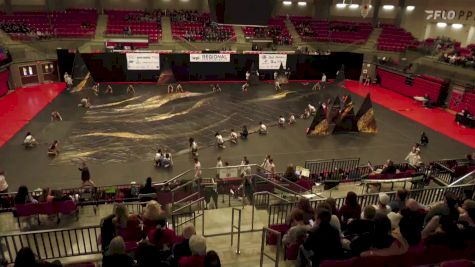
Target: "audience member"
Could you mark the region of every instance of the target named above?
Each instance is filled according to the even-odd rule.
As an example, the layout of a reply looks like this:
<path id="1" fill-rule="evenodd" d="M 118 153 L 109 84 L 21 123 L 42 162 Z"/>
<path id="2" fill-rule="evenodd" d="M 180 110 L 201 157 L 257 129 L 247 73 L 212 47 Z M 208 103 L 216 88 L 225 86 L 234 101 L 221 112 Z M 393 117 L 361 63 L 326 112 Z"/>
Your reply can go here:
<path id="1" fill-rule="evenodd" d="M 5 173 L 5 171 L 1 170 L 0 171 L 0 193 L 7 193 L 8 191 L 8 184 L 6 180 Z"/>
<path id="2" fill-rule="evenodd" d="M 361 219 L 352 219 L 347 226 L 347 229 L 344 237 L 350 241 L 350 249 L 352 255 L 360 255 L 361 252 L 369 250 L 371 246 L 375 230 L 375 224 L 374 219 L 376 215 L 376 210 L 373 205 L 365 206 Z"/>
<path id="3" fill-rule="evenodd" d="M 221 267 L 221 264 L 220 259 L 218 255 L 215 251 L 212 250 L 207 252 L 205 258 L 204 263 L 204 267 Z"/>
<path id="4" fill-rule="evenodd" d="M 178 267 L 204 267 L 205 256 L 206 252 L 206 239 L 203 237 L 198 235 L 194 235 L 190 238 L 189 242 L 189 246 L 192 254 L 191 256 L 185 256 L 180 259 L 178 263 Z"/>
<path id="5" fill-rule="evenodd" d="M 103 267 L 115 267 L 119 266 L 128 267 L 133 267 L 134 263 L 132 258 L 126 254 L 125 248 L 125 244 L 124 239 L 120 236 L 115 236 L 112 240 L 107 251 L 103 257 L 102 264 Z"/>
<path id="6" fill-rule="evenodd" d="M 148 229 L 156 227 L 158 223 L 163 217 L 165 215 L 163 210 L 158 202 L 154 200 L 150 200 L 146 205 L 143 211 L 143 213 L 141 217 L 144 225 L 144 228 Z"/>
<path id="7" fill-rule="evenodd" d="M 191 224 L 188 224 L 184 226 L 182 235 L 183 237 L 183 241 L 174 245 L 173 250 L 173 257 L 175 262 L 179 262 L 179 260 L 183 257 L 188 257 L 192 255 L 190 248 L 189 243 L 190 238 L 194 235 L 196 235 L 195 227 Z"/>
<path id="8" fill-rule="evenodd" d="M 307 224 L 305 224 L 304 219 L 304 215 L 305 215 L 303 211 L 299 209 L 293 209 L 291 215 L 291 227 L 288 231 L 283 237 L 282 242 L 285 246 L 287 246 L 294 243 L 303 243 L 304 240 L 308 231 L 311 229 L 311 225 Z"/>
<path id="9" fill-rule="evenodd" d="M 445 195 L 444 200 L 443 202 L 436 205 L 431 208 L 430 209 L 425 218 L 425 223 L 427 224 L 434 216 L 451 215 L 455 216 L 458 215 L 458 210 L 457 208 L 458 202 L 454 194 L 448 191 Z"/>
<path id="10" fill-rule="evenodd" d="M 28 188 L 25 186 L 20 186 L 17 191 L 17 193 L 15 196 L 14 201 L 15 205 L 31 203 L 37 203 L 38 201 L 33 198 L 32 197 L 29 192 Z"/>
<path id="11" fill-rule="evenodd" d="M 422 209 L 421 211 L 419 204 L 413 199 L 408 199 L 405 207 L 400 210 L 402 217 L 399 224 L 400 231 L 402 235 L 406 240 L 410 246 L 415 246 L 420 243 L 421 239 L 421 233 L 423 229 L 425 213 Z"/>
<path id="12" fill-rule="evenodd" d="M 388 215 L 388 214 L 391 210 L 391 209 L 388 205 L 390 200 L 389 196 L 385 193 L 379 193 L 378 197 L 378 204 L 376 205 L 374 205 L 377 214 Z"/>
<path id="13" fill-rule="evenodd" d="M 408 191 L 405 189 L 399 189 L 396 194 L 396 198 L 388 204 L 391 210 L 391 211 L 396 212 L 396 213 L 401 211 L 405 206 L 406 208 L 406 200 L 408 195 Z"/>
<path id="14" fill-rule="evenodd" d="M 408 251 L 408 245 L 406 241 L 396 229 L 396 231 L 392 231 L 391 223 L 388 217 L 381 214 L 377 214 L 374 220 L 375 222 L 375 229 L 371 249 L 361 253 L 361 257 L 374 256 L 386 256 L 401 255 Z"/>
<path id="15" fill-rule="evenodd" d="M 310 220 L 315 221 L 315 210 L 311 207 L 309 199 L 303 197 L 299 199 L 299 200 L 296 207 L 292 210 L 292 212 L 295 210 L 299 210 L 303 212 L 304 220 L 304 224 L 310 224 Z"/>
<path id="16" fill-rule="evenodd" d="M 37 260 L 35 255 L 31 248 L 27 247 L 23 247 L 18 251 L 16 255 L 15 260 L 13 267 L 55 267 L 62 266 L 61 264 L 51 263 L 44 261 Z"/>
<path id="17" fill-rule="evenodd" d="M 145 185 L 141 188 L 140 187 L 139 193 L 142 194 L 149 194 L 156 193 L 156 189 L 152 186 L 152 179 L 151 177 L 147 177 Z M 144 200 L 141 199 L 141 201 L 146 201 L 148 201 L 144 199 Z"/>
<path id="18" fill-rule="evenodd" d="M 135 241 L 140 238 L 139 227 L 139 221 L 136 215 L 129 214 L 128 207 L 123 204 L 116 204 L 114 211 L 114 217 L 112 221 L 116 231 L 116 235 L 120 235 L 127 241 Z"/>
<path id="19" fill-rule="evenodd" d="M 159 265 L 160 259 L 157 255 L 157 251 L 155 246 L 148 241 L 143 241 L 138 244 L 137 250 L 135 253 L 135 259 L 137 263 L 136 267 L 155 267 Z M 159 266 L 168 266 L 166 265 L 160 264 Z"/>
<path id="20" fill-rule="evenodd" d="M 283 177 L 290 181 L 295 182 L 299 179 L 298 175 L 297 175 L 294 167 L 292 166 L 294 165 L 289 165 L 286 169 L 285 173 L 284 173 Z"/>
<path id="21" fill-rule="evenodd" d="M 160 251 L 167 256 L 170 254 L 175 240 L 176 239 L 175 232 L 167 227 L 167 222 L 165 217 L 163 217 L 159 220 L 158 220 L 156 228 L 148 232 L 148 240 L 154 244 L 157 248 Z"/>
<path id="22" fill-rule="evenodd" d="M 338 216 L 342 224 L 342 225 L 346 226 L 350 219 L 356 219 L 360 218 L 361 212 L 361 207 L 358 202 L 356 193 L 355 193 L 351 191 L 349 192 L 348 192 L 345 200 L 345 204 L 343 205 L 339 211 L 339 215 Z"/>
<path id="23" fill-rule="evenodd" d="M 325 210 L 321 210 L 319 214 L 317 214 L 317 219 L 315 223 L 315 227 L 310 231 L 309 235 L 303 245 L 304 250 L 301 250 L 301 253 L 307 254 L 306 251 L 311 251 L 311 256 L 307 256 L 304 258 L 308 258 L 312 261 L 312 266 L 318 266 L 322 260 L 329 259 L 338 259 L 342 257 L 342 246 L 340 237 L 340 233 L 334 228 L 330 224 L 331 216 L 331 212 Z"/>

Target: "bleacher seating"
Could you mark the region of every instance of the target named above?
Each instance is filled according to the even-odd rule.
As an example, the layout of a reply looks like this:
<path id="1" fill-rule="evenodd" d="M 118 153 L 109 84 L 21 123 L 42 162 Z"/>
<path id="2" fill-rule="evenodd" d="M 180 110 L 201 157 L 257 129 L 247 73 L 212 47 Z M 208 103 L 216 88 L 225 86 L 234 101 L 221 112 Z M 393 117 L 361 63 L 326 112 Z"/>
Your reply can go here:
<path id="1" fill-rule="evenodd" d="M 168 14 L 171 18 L 172 39 L 185 39 L 189 41 L 220 41 L 235 40 L 236 36 L 232 26 L 222 25 L 218 25 L 211 22 L 210 14 L 206 13 L 201 14 L 196 12 L 188 11 L 173 11 Z"/>
<path id="2" fill-rule="evenodd" d="M 303 41 L 314 41 L 325 42 L 329 41 L 337 43 L 342 43 L 365 44 L 373 30 L 371 23 L 343 21 L 332 21 L 316 20 L 309 17 L 299 17 L 293 16 L 291 20 L 300 36 Z"/>
<path id="3" fill-rule="evenodd" d="M 107 26 L 106 30 L 106 34 L 117 35 L 125 35 L 128 27 L 130 27 L 130 35 L 147 35 L 150 43 L 154 43 L 158 42 L 161 38 L 162 33 L 160 16 L 157 15 L 157 13 L 149 14 L 142 10 L 106 10 L 105 12 L 108 16 Z"/>
<path id="4" fill-rule="evenodd" d="M 246 38 L 255 39 L 272 39 L 274 44 L 278 44 L 282 45 L 283 44 L 288 45 L 292 44 L 292 38 L 285 24 L 285 17 L 275 17 L 277 18 L 270 19 L 267 27 L 253 27 L 247 26 L 242 28 Z"/>
<path id="5" fill-rule="evenodd" d="M 428 79 L 427 76 L 416 76 L 413 80 L 413 84 L 411 85 L 405 84 L 408 77 L 391 71 L 380 68 L 377 68 L 377 75 L 379 75 L 380 79 L 381 86 L 399 93 L 406 96 L 413 98 L 415 96 L 421 96 L 428 95 L 432 101 L 439 101 L 440 97 L 443 92 L 442 88 L 444 84 L 437 82 L 432 79 Z"/>
<path id="6" fill-rule="evenodd" d="M 401 28 L 388 24 L 382 24 L 382 31 L 378 39 L 377 46 L 378 50 L 397 52 L 402 52 L 409 48 L 415 48 L 418 46 L 418 42 L 412 35 L 412 34 Z"/>
<path id="7" fill-rule="evenodd" d="M 0 21 L 2 21 L 2 29 L 8 33 L 12 39 L 21 40 L 41 39 L 54 37 L 61 38 L 94 38 L 97 22 L 97 12 L 93 9 L 68 9 L 64 11 L 56 11 L 49 13 L 36 11 L 18 12 L 8 15 L 4 14 L 0 14 Z M 14 27 L 19 25 L 20 28 Z M 13 28 L 8 26 L 14 26 Z"/>

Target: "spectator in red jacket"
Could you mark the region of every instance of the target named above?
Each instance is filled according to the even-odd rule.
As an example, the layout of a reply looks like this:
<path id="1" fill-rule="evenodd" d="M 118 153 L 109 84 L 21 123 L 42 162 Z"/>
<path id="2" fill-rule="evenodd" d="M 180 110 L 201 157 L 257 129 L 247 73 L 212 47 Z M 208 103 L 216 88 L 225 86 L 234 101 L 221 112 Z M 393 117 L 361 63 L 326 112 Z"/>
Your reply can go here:
<path id="1" fill-rule="evenodd" d="M 348 191 L 346 198 L 345 203 L 341 208 L 339 211 L 339 215 L 338 216 L 342 224 L 342 225 L 346 225 L 349 221 L 351 219 L 356 219 L 360 218 L 361 212 L 361 207 L 358 202 L 356 193 L 355 193 L 351 191 L 349 193 Z"/>

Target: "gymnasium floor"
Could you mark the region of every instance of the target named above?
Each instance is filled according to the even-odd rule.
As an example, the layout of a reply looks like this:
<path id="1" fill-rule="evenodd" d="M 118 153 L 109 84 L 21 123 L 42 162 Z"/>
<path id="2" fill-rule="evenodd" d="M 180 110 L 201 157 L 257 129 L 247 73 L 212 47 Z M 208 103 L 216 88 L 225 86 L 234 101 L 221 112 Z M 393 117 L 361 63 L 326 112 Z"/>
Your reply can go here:
<path id="1" fill-rule="evenodd" d="M 240 84 L 221 85 L 223 92 L 212 94 L 208 84 L 187 84 L 183 86 L 186 92 L 182 94 L 166 95 L 166 86 L 136 85 L 136 94 L 132 96 L 126 94 L 126 85 L 113 85 L 114 95 L 103 95 L 105 88 L 101 85 L 101 94 L 97 97 L 89 90 L 77 93 L 64 91 L 49 104 L 20 131 L 0 149 L 0 168 L 6 170 L 10 191 L 15 191 L 19 185 L 25 184 L 31 189 L 47 186 L 54 188 L 80 186 L 80 174 L 77 168 L 81 159 L 87 160 L 94 181 L 99 185 L 122 184 L 134 181 L 142 183 L 148 175 L 155 181 L 162 181 L 193 167 L 191 157 L 187 151 L 189 137 L 193 136 L 200 145 L 200 160 L 203 167 L 214 167 L 218 155 L 231 164 L 239 164 L 244 154 L 253 163 L 260 163 L 267 153 L 271 154 L 279 171 L 283 171 L 287 164 L 303 165 L 305 160 L 353 157 L 360 157 L 362 162 L 381 163 L 390 158 L 397 162 L 402 161 L 414 143 L 418 141 L 421 132 L 425 131 L 431 140 L 429 146 L 423 150 L 422 156 L 425 161 L 437 159 L 461 157 L 473 151 L 470 146 L 475 135 L 473 130 L 463 131 L 467 136 L 452 133 L 443 125 L 430 124 L 422 125 L 416 122 L 414 116 L 405 114 L 398 109 L 391 108 L 392 101 L 381 102 L 383 89 L 371 89 L 377 101 L 391 109 L 373 103 L 379 130 L 377 135 L 355 134 L 343 134 L 320 137 L 305 137 L 305 131 L 312 120 L 298 120 L 296 125 L 284 128 L 270 127 L 268 136 L 251 135 L 249 139 L 236 145 L 226 144 L 226 149 L 222 150 L 214 146 L 214 133 L 219 130 L 226 139 L 231 128 L 239 131 L 244 123 L 252 130 L 257 127 L 259 121 L 263 121 L 269 126 L 275 123 L 281 114 L 287 117 L 290 111 L 300 115 L 308 102 L 316 105 L 319 101 L 339 95 L 348 94 L 348 90 L 332 86 L 317 93 L 310 91 L 311 84 L 293 83 L 284 87 L 284 92 L 276 94 L 271 85 L 265 84 L 250 88 L 249 93 L 241 93 Z M 157 147 L 168 148 L 173 152 L 174 167 L 168 170 L 158 169 L 153 166 L 153 155 Z M 357 111 L 367 90 L 347 81 Z M 26 131 L 31 131 L 41 145 L 27 151 L 20 145 Z M 55 139 L 60 141 L 60 155 L 53 159 L 46 156 L 47 147 Z M 94 107 L 88 110 L 76 107 L 83 96 L 90 96 Z M 50 122 L 50 114 L 55 109 L 63 115 L 63 122 Z M 406 110 L 416 110 L 420 107 L 409 99 L 400 103 Z M 451 121 L 442 121 L 451 127 L 456 127 L 451 116 Z M 423 111 L 421 116 L 431 115 L 432 110 Z"/>

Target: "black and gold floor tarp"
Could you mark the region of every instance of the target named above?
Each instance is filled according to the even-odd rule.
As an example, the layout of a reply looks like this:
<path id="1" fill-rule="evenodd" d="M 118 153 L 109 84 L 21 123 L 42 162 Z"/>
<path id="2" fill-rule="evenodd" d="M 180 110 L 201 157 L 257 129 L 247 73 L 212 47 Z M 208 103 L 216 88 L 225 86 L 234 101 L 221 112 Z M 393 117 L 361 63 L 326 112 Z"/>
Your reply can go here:
<path id="1" fill-rule="evenodd" d="M 142 182 L 147 176 L 152 176 L 155 181 L 165 180 L 193 167 L 191 157 L 188 152 L 188 139 L 193 136 L 201 146 L 199 160 L 205 168 L 215 166 L 217 155 L 232 165 L 240 163 L 243 156 L 247 156 L 252 163 L 260 163 L 268 152 L 272 155 L 279 171 L 284 171 L 287 164 L 303 165 L 305 160 L 360 157 L 362 162 L 369 160 L 378 164 L 390 158 L 398 162 L 403 161 L 412 145 L 418 140 L 421 131 L 426 131 L 432 143 L 423 151 L 423 159 L 427 160 L 462 156 L 471 149 L 436 132 L 377 105 L 372 107 L 378 128 L 378 134 L 354 133 L 307 137 L 306 132 L 313 119 L 297 119 L 296 125 L 283 128 L 273 127 L 281 114 L 287 118 L 291 112 L 298 117 L 309 103 L 315 106 L 320 102 L 347 94 L 348 90 L 335 86 L 329 86 L 321 91 L 311 91 L 313 84 L 291 83 L 283 86 L 283 91 L 276 92 L 272 84 L 263 84 L 251 87 L 247 93 L 241 93 L 241 84 L 221 84 L 222 92 L 212 93 L 209 84 L 183 85 L 184 93 L 166 95 L 166 86 L 148 85 L 135 85 L 135 95 L 127 95 L 126 90 L 127 85 L 113 85 L 114 94 L 104 94 L 105 86 L 101 86 L 99 96 L 95 96 L 89 87 L 76 92 L 64 92 L 40 113 L 0 150 L 0 169 L 6 170 L 8 182 L 12 192 L 21 184 L 26 184 L 32 189 L 38 187 L 74 187 L 80 184 L 78 165 L 81 160 L 87 161 L 94 180 L 100 185 L 128 183 L 132 181 Z M 241 141 L 236 145 L 226 144 L 226 150 L 215 147 L 215 132 L 219 130 L 226 139 L 231 129 L 239 131 L 244 124 L 252 131 L 257 128 L 260 120 L 269 126 L 269 134 L 265 137 L 253 133 L 247 141 Z M 158 147 L 169 149 L 173 153 L 174 167 L 168 170 L 158 169 L 153 166 L 153 156 Z M 40 143 L 38 147 L 26 151 L 21 145 L 26 131 L 31 131 Z M 48 157 L 46 151 L 53 140 L 60 140 L 60 154 L 54 158 Z M 89 109 L 77 108 L 82 97 L 90 97 L 93 106 Z M 59 111 L 64 119 L 60 122 L 51 122 L 50 115 L 53 110 Z M 355 95 L 351 95 L 355 107 L 360 107 L 364 99 Z"/>

